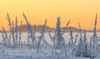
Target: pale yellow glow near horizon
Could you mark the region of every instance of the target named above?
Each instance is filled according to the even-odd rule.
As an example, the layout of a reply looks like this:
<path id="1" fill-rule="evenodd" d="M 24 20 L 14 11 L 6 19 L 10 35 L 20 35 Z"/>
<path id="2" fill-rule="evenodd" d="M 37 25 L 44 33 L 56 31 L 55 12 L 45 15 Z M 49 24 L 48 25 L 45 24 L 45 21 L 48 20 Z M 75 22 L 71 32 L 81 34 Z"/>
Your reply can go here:
<path id="1" fill-rule="evenodd" d="M 26 14 L 27 18 L 31 23 L 32 25 L 36 24 L 37 25 L 43 25 L 46 19 L 48 20 L 47 22 L 47 26 L 49 26 L 55 28 L 56 26 L 57 17 L 60 17 L 61 18 L 60 22 L 61 20 L 61 27 L 65 27 L 69 19 L 70 19 L 70 25 L 68 25 L 74 27 L 78 28 L 78 22 L 80 22 L 82 29 L 91 30 L 93 30 L 94 26 L 95 16 L 96 18 L 96 12 L 98 16 L 97 30 L 100 30 L 100 25 L 99 27 L 100 23 L 100 0 L 0 0 L 0 30 L 2 30 L 2 27 L 3 25 L 6 30 L 9 30 L 8 21 L 7 22 L 7 18 L 6 16 L 8 12 L 12 21 L 16 21 L 15 20 L 16 15 L 18 18 L 18 23 L 20 26 L 20 21 L 22 20 L 24 25 L 25 24 L 26 24 L 25 20 L 23 16 L 23 11 Z"/>

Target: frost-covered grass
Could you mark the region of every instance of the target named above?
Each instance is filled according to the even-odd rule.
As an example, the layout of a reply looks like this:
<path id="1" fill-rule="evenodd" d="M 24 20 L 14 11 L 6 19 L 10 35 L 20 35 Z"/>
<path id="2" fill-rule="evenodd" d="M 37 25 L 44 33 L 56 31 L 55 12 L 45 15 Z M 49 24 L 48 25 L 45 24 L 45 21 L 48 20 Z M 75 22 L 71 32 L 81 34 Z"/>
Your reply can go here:
<path id="1" fill-rule="evenodd" d="M 70 19 L 68 22 L 63 32 L 62 30 L 61 32 L 60 21 L 60 17 L 57 18 L 56 29 L 54 33 L 45 33 L 45 29 L 47 21 L 47 19 L 45 22 L 41 32 L 40 33 L 36 33 L 35 30 L 35 24 L 34 27 L 34 31 L 33 33 L 30 21 L 27 20 L 27 18 L 23 12 L 23 15 L 26 21 L 27 27 L 27 31 L 28 29 L 27 33 L 22 33 L 21 31 L 22 27 L 22 23 L 21 21 L 20 32 L 18 32 L 17 23 L 17 18 L 16 16 L 16 21 L 15 26 L 13 21 L 10 21 L 9 13 L 8 15 L 7 13 L 7 17 L 9 24 L 10 28 L 10 32 L 8 34 L 2 26 L 3 30 L 0 35 L 1 40 L 0 45 L 0 59 L 92 59 L 92 58 L 96 59 L 100 58 L 100 42 L 99 42 L 100 40 L 99 35 L 100 33 L 97 33 L 96 31 L 97 17 L 97 13 L 96 15 L 94 28 L 93 33 L 91 32 L 86 33 L 86 31 L 82 32 L 80 22 L 79 25 L 79 32 L 77 33 L 73 33 L 71 30 L 70 33 L 65 33 L 65 29 L 66 30 L 70 22 Z M 2 33 L 2 37 L 1 35 Z"/>

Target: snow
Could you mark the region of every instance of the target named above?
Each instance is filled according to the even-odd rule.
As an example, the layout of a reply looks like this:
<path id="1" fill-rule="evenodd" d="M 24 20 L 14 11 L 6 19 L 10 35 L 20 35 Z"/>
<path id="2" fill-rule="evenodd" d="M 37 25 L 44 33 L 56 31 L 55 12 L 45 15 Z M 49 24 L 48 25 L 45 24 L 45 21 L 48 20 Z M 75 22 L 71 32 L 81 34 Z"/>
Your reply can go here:
<path id="1" fill-rule="evenodd" d="M 27 46 L 22 47 L 24 48 L 9 48 L 1 44 L 0 45 L 0 59 L 90 59 L 89 57 L 76 57 L 76 56 L 72 54 L 71 49 L 69 48 L 66 49 L 67 51 L 66 50 L 67 54 L 65 57 L 64 53 L 65 51 L 59 50 L 55 51 L 58 53 L 54 54 L 52 51 L 52 48 L 40 45 L 42 46 L 40 47 L 41 49 L 37 54 L 37 49 L 27 47 Z M 48 44 L 52 45 L 53 44 L 50 38 L 48 33 L 45 33 L 45 40 L 46 40 Z M 69 41 L 70 39 L 70 33 L 65 33 L 63 36 L 65 40 L 66 45 Z M 27 33 L 22 33 L 22 41 L 23 43 L 27 43 Z M 91 36 L 94 34 L 91 32 L 87 32 L 87 40 L 89 41 Z M 94 58 L 91 59 L 94 59 L 100 59 L 100 55 Z M 73 33 L 73 38 L 75 38 L 75 35 L 78 33 L 76 32 Z M 0 42 L 2 42 L 2 34 L 0 34 L 0 38 L 1 38 Z M 41 35 L 39 34 L 41 33 L 36 33 L 36 39 L 37 37 L 37 36 Z M 98 31 L 97 35 L 99 36 L 100 34 Z M 51 33 L 52 37 L 54 34 L 55 33 Z M 78 41 L 79 39 L 80 35 L 79 37 L 78 35 Z"/>

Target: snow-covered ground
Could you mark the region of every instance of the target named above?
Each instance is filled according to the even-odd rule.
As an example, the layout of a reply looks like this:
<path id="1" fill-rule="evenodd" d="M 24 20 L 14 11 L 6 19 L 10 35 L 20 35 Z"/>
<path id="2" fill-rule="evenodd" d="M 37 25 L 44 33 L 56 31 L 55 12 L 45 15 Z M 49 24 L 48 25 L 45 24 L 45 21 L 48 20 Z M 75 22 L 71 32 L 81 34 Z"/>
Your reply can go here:
<path id="1" fill-rule="evenodd" d="M 30 48 L 26 46 L 22 48 L 8 48 L 2 45 L 0 45 L 0 59 L 91 59 L 88 57 L 75 57 L 71 52 L 69 48 L 67 50 L 67 54 L 65 57 L 64 52 L 61 52 L 61 50 L 57 50 L 58 53 L 61 53 L 59 54 L 55 54 L 52 52 L 52 48 L 48 47 L 42 47 L 40 51 L 37 53 L 37 49 L 31 48 Z M 52 44 L 52 42 L 48 34 L 49 33 L 45 33 L 45 40 L 50 44 Z M 27 43 L 27 33 L 22 33 L 22 41 L 25 43 Z M 64 37 L 66 44 L 67 44 L 70 38 L 70 37 L 69 33 L 65 33 L 64 36 Z M 87 38 L 89 42 L 90 37 L 94 34 L 92 32 L 88 32 L 87 34 Z M 0 42 L 2 42 L 2 36 L 0 33 Z M 94 59 L 100 59 L 100 55 L 95 58 L 91 58 Z M 36 36 L 39 36 L 40 34 L 41 33 L 36 33 Z M 73 37 L 74 36 L 78 33 L 73 33 Z M 100 34 L 98 31 L 97 35 L 100 36 Z M 53 37 L 54 34 L 55 33 L 51 33 Z"/>

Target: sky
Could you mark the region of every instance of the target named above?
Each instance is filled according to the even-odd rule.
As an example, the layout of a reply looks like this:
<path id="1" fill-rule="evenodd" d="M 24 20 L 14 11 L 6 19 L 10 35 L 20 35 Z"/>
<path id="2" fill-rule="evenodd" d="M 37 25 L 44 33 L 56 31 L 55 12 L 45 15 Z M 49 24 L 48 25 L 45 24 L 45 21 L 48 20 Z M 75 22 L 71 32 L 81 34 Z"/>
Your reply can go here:
<path id="1" fill-rule="evenodd" d="M 7 13 L 9 13 L 11 20 L 12 21 L 16 22 L 15 21 L 15 17 L 17 16 L 18 20 L 18 25 L 20 25 L 20 21 L 22 20 L 24 25 L 25 24 L 26 24 L 25 20 L 23 16 L 23 11 L 27 17 L 28 21 L 30 21 L 32 25 L 36 24 L 37 25 L 43 25 L 46 19 L 47 19 L 47 26 L 53 27 L 54 28 L 56 27 L 57 17 L 60 17 L 61 25 L 61 27 L 65 27 L 68 21 L 70 20 L 70 24 L 69 25 L 70 27 L 74 27 L 79 28 L 78 23 L 79 22 L 81 26 L 82 29 L 89 30 L 93 30 L 94 26 L 95 16 L 96 18 L 96 12 L 98 16 L 97 22 L 98 20 L 97 26 L 97 30 L 100 30 L 100 25 L 99 27 L 100 23 L 100 0 L 0 0 L 0 30 L 2 30 L 2 27 L 3 25 L 6 30 L 10 30 L 9 29 L 7 18 Z"/>

